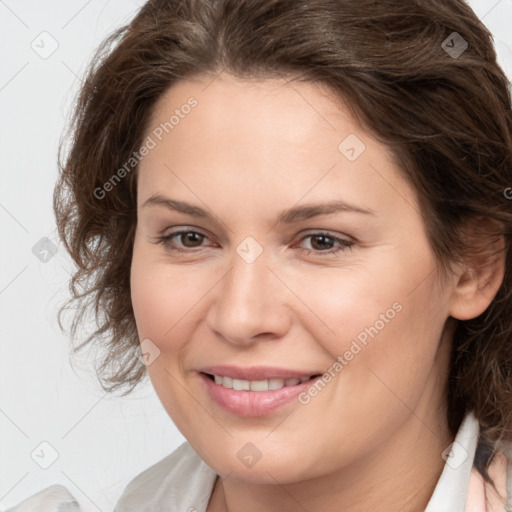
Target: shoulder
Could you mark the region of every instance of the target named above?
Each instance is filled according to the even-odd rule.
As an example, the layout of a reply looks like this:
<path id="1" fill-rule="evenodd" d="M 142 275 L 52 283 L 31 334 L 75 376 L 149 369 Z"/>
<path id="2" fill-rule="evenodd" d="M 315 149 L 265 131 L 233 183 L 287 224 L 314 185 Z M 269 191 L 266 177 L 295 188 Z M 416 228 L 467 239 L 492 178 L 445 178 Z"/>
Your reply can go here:
<path id="1" fill-rule="evenodd" d="M 55 484 L 44 489 L 26 499 L 14 507 L 4 512 L 59 512 L 64 510 L 70 512 L 80 512 L 80 505 L 64 486 Z"/>
<path id="2" fill-rule="evenodd" d="M 217 476 L 213 470 L 207 466 L 186 441 L 172 453 L 140 473 L 127 484 L 113 512 L 156 512 L 166 510 L 178 510 L 200 512 L 205 511 Z M 55 484 L 48 487 L 31 496 L 6 512 L 61 512 L 65 510 L 69 512 L 79 512 L 83 510 L 77 501 L 64 486 Z"/>
<path id="3" fill-rule="evenodd" d="M 187 442 L 185 442 L 169 455 L 140 473 L 127 484 L 113 512 L 134 512 L 163 510 L 165 505 L 165 510 L 195 510 L 199 512 L 205 510 L 217 476 L 213 470 L 207 466 Z"/>

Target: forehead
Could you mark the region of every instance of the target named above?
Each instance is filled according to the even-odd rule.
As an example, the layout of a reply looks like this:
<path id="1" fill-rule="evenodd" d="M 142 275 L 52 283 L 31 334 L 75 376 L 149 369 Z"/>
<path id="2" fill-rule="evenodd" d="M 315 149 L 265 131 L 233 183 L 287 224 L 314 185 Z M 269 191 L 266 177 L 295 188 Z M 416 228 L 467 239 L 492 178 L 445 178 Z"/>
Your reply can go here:
<path id="1" fill-rule="evenodd" d="M 378 196 L 386 192 L 396 195 L 399 188 L 406 195 L 411 193 L 400 179 L 388 148 L 381 144 L 356 121 L 347 107 L 326 88 L 316 84 L 278 79 L 243 81 L 226 75 L 217 78 L 201 77 L 176 83 L 157 102 L 145 136 L 154 139 L 154 147 L 140 164 L 139 191 L 143 199 L 155 192 L 178 190 L 189 197 L 200 194 L 238 194 L 244 204 L 244 191 L 252 198 L 260 197 L 260 207 L 277 201 L 295 203 L 307 194 L 307 199 L 316 200 L 330 191 L 338 190 L 358 201 L 378 203 Z"/>
<path id="2" fill-rule="evenodd" d="M 303 140 L 313 137 L 331 139 L 334 134 L 336 139 L 345 131 L 358 132 L 363 131 L 344 105 L 327 87 L 317 84 L 280 79 L 242 80 L 226 74 L 219 77 L 197 77 L 193 80 L 179 81 L 165 92 L 155 106 L 150 124 L 150 131 L 160 127 L 164 128 L 164 136 L 172 131 L 176 139 L 185 131 L 187 139 L 190 135 L 187 125 L 192 125 L 197 138 L 205 140 L 213 138 L 253 137 L 257 136 L 259 144 L 264 143 L 270 146 Z M 191 108 L 187 108 L 190 103 L 196 104 Z M 249 145 L 245 150 L 250 151 Z M 170 121 L 171 126 L 165 124 Z"/>

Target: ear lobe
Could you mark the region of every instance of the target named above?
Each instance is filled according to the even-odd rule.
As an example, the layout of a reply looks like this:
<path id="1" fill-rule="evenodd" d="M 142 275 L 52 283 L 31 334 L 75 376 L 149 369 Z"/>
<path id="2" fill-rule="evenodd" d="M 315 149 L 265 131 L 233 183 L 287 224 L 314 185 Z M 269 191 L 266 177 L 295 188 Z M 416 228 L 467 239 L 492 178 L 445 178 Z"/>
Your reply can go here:
<path id="1" fill-rule="evenodd" d="M 505 243 L 502 225 L 492 219 L 479 218 L 470 220 L 465 230 L 467 234 L 466 239 L 468 246 L 464 260 L 453 267 L 455 281 L 450 312 L 451 317 L 461 320 L 469 320 L 478 316 L 484 312 L 493 300 L 503 280 L 505 271 Z"/>

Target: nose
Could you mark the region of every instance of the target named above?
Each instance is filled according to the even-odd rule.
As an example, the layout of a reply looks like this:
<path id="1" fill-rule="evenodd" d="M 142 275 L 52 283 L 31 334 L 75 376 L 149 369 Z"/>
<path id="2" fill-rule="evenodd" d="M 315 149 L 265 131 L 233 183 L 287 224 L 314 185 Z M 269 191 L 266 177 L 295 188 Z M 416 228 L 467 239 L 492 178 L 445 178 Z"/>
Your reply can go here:
<path id="1" fill-rule="evenodd" d="M 283 337 L 289 329 L 291 324 L 290 311 L 286 302 L 286 289 L 269 267 L 264 253 L 254 262 L 248 263 L 236 253 L 233 254 L 231 269 L 218 285 L 206 317 L 206 321 L 209 328 L 226 341 L 235 345 L 249 345 L 261 340 L 271 340 Z"/>

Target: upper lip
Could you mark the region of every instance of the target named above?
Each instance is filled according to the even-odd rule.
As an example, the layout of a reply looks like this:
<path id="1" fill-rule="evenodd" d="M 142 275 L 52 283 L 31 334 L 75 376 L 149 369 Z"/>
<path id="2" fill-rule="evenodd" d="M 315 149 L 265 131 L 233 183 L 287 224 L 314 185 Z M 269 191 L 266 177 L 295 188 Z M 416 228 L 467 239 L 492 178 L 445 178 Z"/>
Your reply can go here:
<path id="1" fill-rule="evenodd" d="M 275 379 L 285 379 L 309 377 L 320 374 L 322 372 L 296 370 L 290 369 L 263 366 L 243 367 L 225 365 L 217 365 L 215 366 L 205 367 L 198 370 L 199 372 L 236 379 L 252 381 Z"/>

